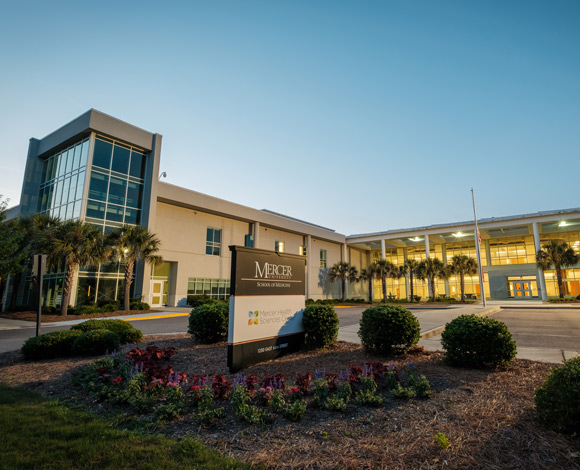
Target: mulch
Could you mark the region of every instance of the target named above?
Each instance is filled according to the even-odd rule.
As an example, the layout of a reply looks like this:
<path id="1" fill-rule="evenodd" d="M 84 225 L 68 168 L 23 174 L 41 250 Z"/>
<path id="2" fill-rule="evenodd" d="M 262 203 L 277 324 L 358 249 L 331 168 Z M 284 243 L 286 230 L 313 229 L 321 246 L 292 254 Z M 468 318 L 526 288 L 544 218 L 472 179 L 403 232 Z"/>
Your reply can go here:
<path id="1" fill-rule="evenodd" d="M 271 469 L 466 469 L 580 469 L 580 437 L 564 436 L 540 427 L 534 420 L 534 390 L 542 383 L 553 365 L 518 359 L 506 370 L 486 371 L 451 368 L 442 363 L 442 353 L 417 352 L 411 355 L 378 358 L 365 352 L 358 344 L 340 342 L 327 350 L 301 352 L 256 365 L 243 372 L 261 377 L 281 372 L 291 381 L 297 374 L 325 368 L 329 373 L 344 370 L 351 364 L 361 365 L 370 360 L 393 361 L 404 376 L 410 361 L 428 378 L 435 392 L 430 399 L 398 400 L 387 395 L 383 407 L 372 409 L 350 405 L 345 413 L 309 409 L 301 423 L 291 423 L 278 416 L 272 425 L 262 427 L 249 425 L 232 416 L 231 408 L 226 404 L 227 417 L 213 424 L 200 426 L 190 415 L 155 430 L 175 439 L 186 435 L 196 438 L 226 455 Z M 0 354 L 0 380 L 8 384 L 35 390 L 46 396 L 71 401 L 103 414 L 118 415 L 120 408 L 96 402 L 71 385 L 70 374 L 73 369 L 95 359 L 75 358 L 27 362 L 16 352 Z M 192 374 L 223 374 L 230 378 L 226 365 L 226 345 L 199 345 L 186 335 L 152 336 L 139 346 L 154 344 L 160 347 L 176 346 L 177 352 L 170 362 L 176 370 Z M 443 432 L 451 445 L 443 450 L 432 437 Z"/>
<path id="2" fill-rule="evenodd" d="M 76 320 L 81 320 L 95 318 L 103 318 L 128 315 L 134 315 L 148 313 L 162 313 L 162 311 L 153 309 L 154 310 L 131 310 L 129 311 L 121 310 L 114 312 L 109 312 L 80 315 L 69 315 L 65 316 L 57 315 L 51 315 L 43 314 L 41 317 L 41 323 L 49 323 Z M 36 322 L 37 318 L 37 313 L 32 311 L 21 311 L 23 312 L 1 313 L 0 317 L 15 320 L 19 320 Z"/>

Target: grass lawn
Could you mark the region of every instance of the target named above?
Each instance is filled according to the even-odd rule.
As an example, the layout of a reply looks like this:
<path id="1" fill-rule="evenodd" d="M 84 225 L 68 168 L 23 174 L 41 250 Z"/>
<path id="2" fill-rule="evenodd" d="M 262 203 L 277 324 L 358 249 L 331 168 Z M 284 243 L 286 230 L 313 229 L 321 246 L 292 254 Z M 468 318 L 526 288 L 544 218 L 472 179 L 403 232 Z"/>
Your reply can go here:
<path id="1" fill-rule="evenodd" d="M 85 412 L 79 412 L 45 399 L 39 395 L 19 388 L 12 388 L 0 383 L 0 469 L 116 469 L 182 469 L 187 468 L 228 469 L 249 468 L 234 460 L 225 458 L 193 439 L 186 438 L 178 441 L 160 437 L 115 429 L 108 421 Z"/>

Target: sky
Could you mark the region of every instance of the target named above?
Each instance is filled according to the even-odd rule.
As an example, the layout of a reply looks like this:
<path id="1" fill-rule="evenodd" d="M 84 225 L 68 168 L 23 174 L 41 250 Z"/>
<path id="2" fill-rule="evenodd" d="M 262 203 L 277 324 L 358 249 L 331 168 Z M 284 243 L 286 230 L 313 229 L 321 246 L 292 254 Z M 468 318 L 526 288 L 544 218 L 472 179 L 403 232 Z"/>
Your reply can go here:
<path id="1" fill-rule="evenodd" d="M 0 19 L 0 194 L 13 205 L 19 202 L 29 138 L 41 138 L 93 107 L 151 132 L 162 133 L 161 171 L 167 172 L 166 182 L 259 209 L 267 209 L 325 226 L 347 235 L 472 220 L 471 187 L 475 191 L 478 217 L 494 217 L 580 207 L 580 3 L 576 0 L 438 0 L 270 0 L 195 0 L 179 2 L 118 1 L 82 2 L 5 2 Z"/>

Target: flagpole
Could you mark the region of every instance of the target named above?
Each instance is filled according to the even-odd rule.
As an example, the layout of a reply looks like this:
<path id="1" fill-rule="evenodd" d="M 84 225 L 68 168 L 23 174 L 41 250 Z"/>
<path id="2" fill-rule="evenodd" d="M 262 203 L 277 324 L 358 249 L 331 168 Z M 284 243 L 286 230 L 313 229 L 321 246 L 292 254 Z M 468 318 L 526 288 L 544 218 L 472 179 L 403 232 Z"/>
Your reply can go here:
<path id="1" fill-rule="evenodd" d="M 473 187 L 471 190 L 472 194 L 472 198 L 474 214 L 475 226 L 475 233 L 476 249 L 478 268 L 481 295 L 483 307 L 486 307 L 486 302 L 484 281 L 483 274 L 483 269 L 481 261 L 480 242 L 480 236 L 477 219 L 474 192 Z"/>

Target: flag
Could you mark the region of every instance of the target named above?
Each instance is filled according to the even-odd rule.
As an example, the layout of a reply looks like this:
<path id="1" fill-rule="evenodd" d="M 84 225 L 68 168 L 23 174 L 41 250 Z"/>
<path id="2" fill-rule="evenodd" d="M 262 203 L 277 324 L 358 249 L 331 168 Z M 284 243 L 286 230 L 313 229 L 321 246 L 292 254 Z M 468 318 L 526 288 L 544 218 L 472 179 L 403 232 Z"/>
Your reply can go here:
<path id="1" fill-rule="evenodd" d="M 478 241 L 481 245 L 482 240 L 481 235 L 478 229 L 477 232 Z"/>

